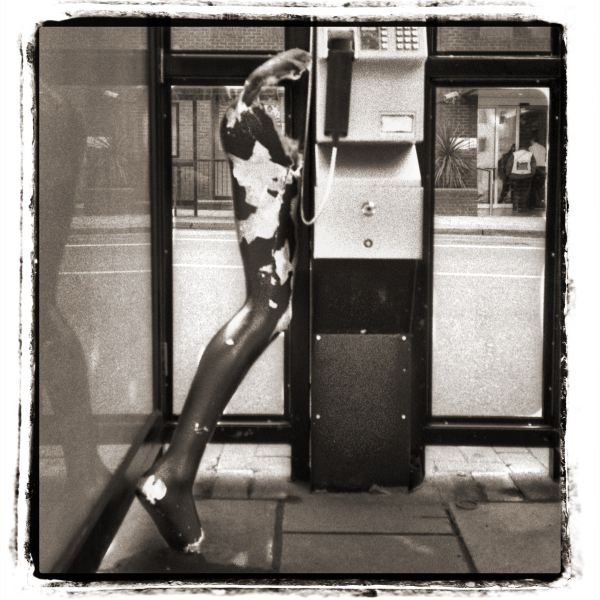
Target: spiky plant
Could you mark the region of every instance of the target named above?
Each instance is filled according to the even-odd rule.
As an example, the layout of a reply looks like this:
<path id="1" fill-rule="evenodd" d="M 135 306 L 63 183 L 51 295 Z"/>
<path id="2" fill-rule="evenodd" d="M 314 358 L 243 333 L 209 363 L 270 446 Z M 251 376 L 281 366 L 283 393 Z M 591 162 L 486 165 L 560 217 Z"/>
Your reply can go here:
<path id="1" fill-rule="evenodd" d="M 458 137 L 456 130 L 451 130 L 447 123 L 438 127 L 436 134 L 435 163 L 435 186 L 439 188 L 466 188 L 468 179 L 473 174 L 473 166 L 470 160 L 465 156 L 465 152 L 468 148 L 468 144 L 465 140 Z"/>

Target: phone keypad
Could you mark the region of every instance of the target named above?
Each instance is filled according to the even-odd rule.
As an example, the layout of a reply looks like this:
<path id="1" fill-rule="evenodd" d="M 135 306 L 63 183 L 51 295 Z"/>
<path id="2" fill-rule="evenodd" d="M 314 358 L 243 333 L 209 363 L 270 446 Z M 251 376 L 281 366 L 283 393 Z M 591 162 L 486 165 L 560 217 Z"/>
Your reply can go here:
<path id="1" fill-rule="evenodd" d="M 418 27 L 408 26 L 410 27 L 395 27 L 396 43 L 396 50 L 405 50 L 414 51 L 419 49 L 419 40 Z"/>

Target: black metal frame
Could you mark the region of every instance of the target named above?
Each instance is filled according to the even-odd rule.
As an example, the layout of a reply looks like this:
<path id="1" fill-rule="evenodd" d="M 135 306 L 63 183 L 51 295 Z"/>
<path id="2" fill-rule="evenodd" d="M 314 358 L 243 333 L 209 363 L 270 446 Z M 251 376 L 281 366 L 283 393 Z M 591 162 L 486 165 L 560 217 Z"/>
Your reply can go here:
<path id="1" fill-rule="evenodd" d="M 560 52 L 561 37 L 559 28 L 553 27 L 548 23 L 541 21 L 533 21 L 518 23 L 508 23 L 500 21 L 474 21 L 470 23 L 451 21 L 446 22 L 430 20 L 428 24 L 432 25 L 435 21 L 435 28 L 440 27 L 450 27 L 454 26 L 463 27 L 496 27 L 500 26 L 525 27 L 535 26 L 540 27 L 551 27 L 550 34 L 550 51 L 521 50 L 504 50 L 500 51 L 486 50 L 458 50 L 444 51 L 438 49 L 437 34 L 434 34 L 434 28 L 429 29 L 432 34 L 429 41 L 430 56 L 493 56 L 497 57 L 502 56 L 516 56 L 520 57 L 543 56 L 558 56 Z"/>
<path id="2" fill-rule="evenodd" d="M 435 88 L 444 86 L 495 87 L 503 86 L 524 87 L 548 87 L 550 92 L 549 120 L 548 195 L 545 270 L 543 379 L 544 383 L 542 417 L 536 418 L 433 416 L 431 400 L 431 371 L 433 276 L 431 268 L 428 279 L 428 348 L 427 405 L 424 438 L 426 444 L 468 445 L 545 446 L 553 449 L 552 474 L 556 479 L 560 473 L 560 454 L 561 430 L 564 425 L 563 373 L 561 363 L 561 354 L 565 350 L 562 330 L 564 299 L 563 281 L 564 265 L 564 176 L 561 159 L 565 140 L 565 71 L 560 52 L 556 51 L 553 56 L 487 57 L 480 58 L 434 55 L 428 59 L 426 71 L 426 147 L 428 171 L 425 181 L 426 210 L 424 232 L 427 264 L 433 265 L 433 235 L 434 193 L 431 175 L 434 171 L 435 125 Z M 430 28 L 429 33 L 430 47 L 435 48 L 436 28 Z M 560 40 L 560 27 L 553 25 L 553 39 Z"/>
<path id="3" fill-rule="evenodd" d="M 309 357 L 308 311 L 309 301 L 309 246 L 306 238 L 308 234 L 302 227 L 300 231 L 299 255 L 294 294 L 294 318 L 291 331 L 285 335 L 284 414 L 247 415 L 243 414 L 223 415 L 213 437 L 213 442 L 290 443 L 292 448 L 292 477 L 296 479 L 308 479 L 309 386 Z M 159 126 L 163 131 L 158 138 L 165 148 L 170 144 L 170 90 L 172 85 L 242 85 L 248 74 L 276 52 L 226 53 L 193 52 L 170 49 L 170 28 L 161 28 L 161 51 L 163 59 L 161 85 L 164 118 Z M 295 83 L 285 82 L 286 109 L 285 122 L 287 132 L 297 139 L 302 136 L 306 98 L 306 85 Z M 287 27 L 285 42 L 286 47 L 308 47 L 308 28 Z M 177 416 L 173 414 L 171 396 L 169 392 L 169 404 L 164 416 L 168 423 L 165 433 L 165 439 L 169 438 L 177 422 Z M 171 187 L 168 183 L 163 188 L 160 203 L 167 208 L 171 206 Z M 164 182 L 170 182 L 170 160 L 166 159 L 160 169 Z M 172 366 L 172 343 L 168 342 L 168 364 Z M 172 294 L 172 280 L 169 280 L 162 293 Z M 171 257 L 170 252 L 165 252 L 165 256 Z M 171 268 L 170 261 L 164 268 Z M 171 330 L 168 340 L 172 340 Z M 171 155 L 166 151 L 165 158 Z M 165 232 L 169 229 L 164 223 Z M 171 318 L 170 313 L 164 317 Z"/>
<path id="4" fill-rule="evenodd" d="M 201 83 L 236 84 L 264 60 L 268 53 L 211 55 L 169 52 L 169 23 L 133 20 L 128 24 L 149 26 L 149 63 L 150 171 L 152 262 L 153 412 L 142 419 L 123 423 L 115 442 L 135 429 L 137 436 L 117 472 L 88 516 L 89 527 L 56 563 L 52 573 L 33 573 L 43 579 L 65 573 L 91 573 L 98 567 L 133 498 L 133 483 L 153 463 L 163 441 L 167 440 L 175 424 L 172 401 L 172 277 L 171 266 L 172 246 L 170 145 L 170 92 L 165 74 L 187 84 Z M 564 365 L 560 359 L 565 350 L 563 312 L 565 291 L 564 230 L 564 169 L 561 160 L 565 137 L 565 76 L 559 27 L 554 27 L 553 57 L 484 58 L 433 56 L 428 59 L 425 84 L 427 104 L 423 154 L 429 168 L 424 170 L 425 217 L 423 231 L 425 299 L 431 311 L 432 288 L 433 228 L 433 173 L 435 117 L 433 92 L 436 85 L 452 84 L 547 86 L 551 88 L 550 150 L 548 160 L 549 196 L 555 197 L 554 210 L 548 213 L 544 337 L 544 379 L 547 384 L 542 419 L 492 419 L 437 417 L 431 416 L 431 312 L 427 315 L 427 414 L 422 431 L 425 444 L 462 444 L 540 446 L 554 449 L 553 469 L 555 477 L 560 471 L 560 445 L 565 423 L 564 400 Z M 290 418 L 280 415 L 245 415 L 225 416 L 219 425 L 214 441 L 292 442 L 292 476 L 305 480 L 309 474 L 309 382 L 311 278 L 310 273 L 311 229 L 301 227 L 291 335 L 286 338 L 286 401 Z M 39 473 L 39 379 L 35 375 L 32 444 L 33 505 L 29 549 L 37 566 L 39 525 L 37 480 Z M 298 85 L 288 87 L 286 126 L 295 138 L 302 138 L 304 109 L 292 110 L 291 93 L 298 108 L 306 104 L 306 88 Z M 307 27 L 292 27 L 290 21 L 286 30 L 286 47 L 308 47 Z M 74 19 L 68 25 L 111 25 L 115 20 Z M 434 28 L 428 30 L 430 48 L 436 48 Z M 36 305 L 33 334 L 37 341 L 38 322 Z M 310 178 L 314 167 L 309 161 L 305 167 Z M 35 271 L 34 292 L 37 298 L 38 279 Z M 34 345 L 37 362 L 40 350 Z M 314 143 L 314 131 L 308 143 Z"/>

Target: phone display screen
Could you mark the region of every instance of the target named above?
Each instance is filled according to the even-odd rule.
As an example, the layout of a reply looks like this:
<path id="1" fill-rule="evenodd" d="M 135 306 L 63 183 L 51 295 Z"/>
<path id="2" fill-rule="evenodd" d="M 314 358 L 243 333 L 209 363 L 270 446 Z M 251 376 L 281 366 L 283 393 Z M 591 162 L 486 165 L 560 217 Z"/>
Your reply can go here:
<path id="1" fill-rule="evenodd" d="M 377 27 L 360 27 L 360 48 L 364 50 L 377 50 L 382 49 L 382 43 L 381 28 Z"/>

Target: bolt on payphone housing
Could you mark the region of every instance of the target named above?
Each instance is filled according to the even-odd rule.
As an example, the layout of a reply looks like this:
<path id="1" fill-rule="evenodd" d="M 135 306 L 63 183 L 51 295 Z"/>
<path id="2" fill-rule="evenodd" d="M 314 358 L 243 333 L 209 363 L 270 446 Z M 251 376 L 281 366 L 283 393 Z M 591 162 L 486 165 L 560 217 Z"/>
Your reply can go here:
<path id="1" fill-rule="evenodd" d="M 425 62 L 427 57 L 426 27 L 317 27 L 316 88 L 315 208 L 321 212 L 314 225 L 313 262 L 313 338 L 311 402 L 311 476 L 313 488 L 345 490 L 367 489 L 372 485 L 417 485 L 423 476 L 422 444 L 420 438 L 419 397 L 424 388 L 424 338 L 421 289 L 423 265 L 423 188 L 415 144 L 423 140 Z M 329 180 L 331 160 L 336 160 L 334 180 Z"/>

